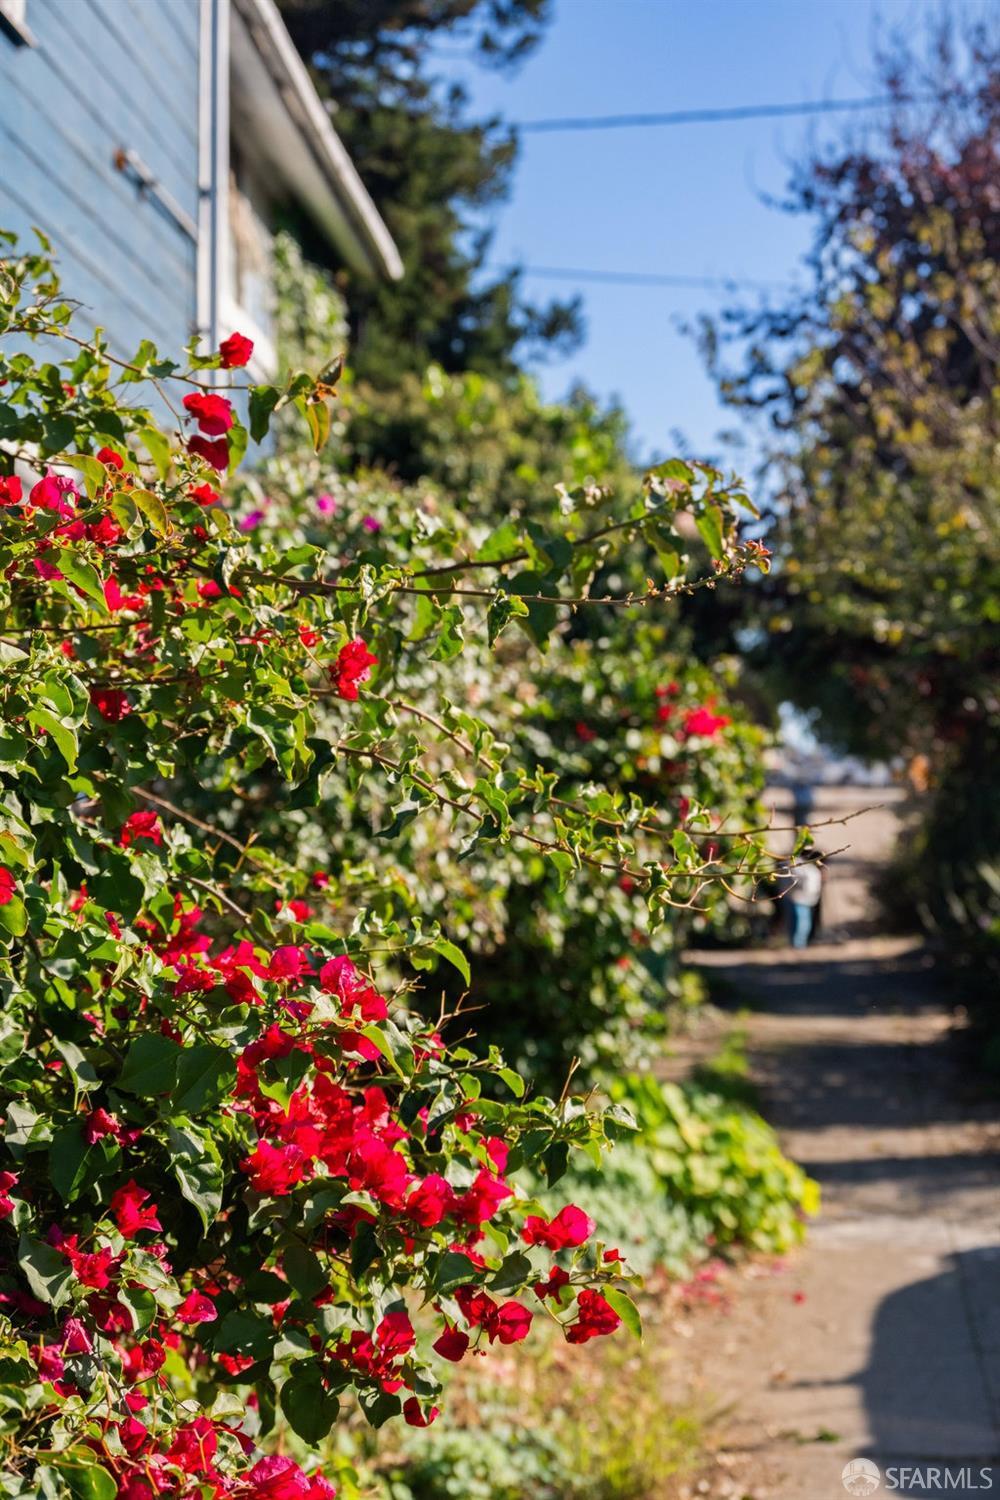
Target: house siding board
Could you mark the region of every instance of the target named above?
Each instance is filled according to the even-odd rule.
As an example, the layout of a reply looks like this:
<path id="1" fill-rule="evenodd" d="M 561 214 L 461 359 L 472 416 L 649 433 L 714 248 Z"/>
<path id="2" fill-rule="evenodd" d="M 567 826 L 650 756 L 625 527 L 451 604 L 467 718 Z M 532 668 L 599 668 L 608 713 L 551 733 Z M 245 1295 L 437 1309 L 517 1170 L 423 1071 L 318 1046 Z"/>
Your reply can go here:
<path id="1" fill-rule="evenodd" d="M 104 326 L 115 353 L 131 353 L 142 337 L 152 337 L 166 353 L 177 354 L 192 334 L 196 311 L 196 246 L 153 198 L 143 195 L 112 163 L 118 146 L 132 147 L 194 221 L 198 214 L 199 0 L 31 0 L 30 24 L 39 46 L 17 49 L 0 36 L 0 224 L 27 238 L 34 223 L 53 240 L 66 295 L 84 303 L 81 318 Z"/>

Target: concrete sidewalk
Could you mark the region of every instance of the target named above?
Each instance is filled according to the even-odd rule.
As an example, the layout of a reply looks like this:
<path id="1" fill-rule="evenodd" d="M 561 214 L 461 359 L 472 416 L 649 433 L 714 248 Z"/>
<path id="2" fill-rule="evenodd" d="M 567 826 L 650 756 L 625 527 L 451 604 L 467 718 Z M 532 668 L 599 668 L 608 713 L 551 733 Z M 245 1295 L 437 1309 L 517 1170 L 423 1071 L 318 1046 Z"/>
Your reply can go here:
<path id="1" fill-rule="evenodd" d="M 841 939 L 802 951 L 774 950 L 692 955 L 699 966 L 724 974 L 735 1001 L 753 1009 L 747 1026 L 753 1072 L 786 1150 L 822 1183 L 825 1207 L 804 1251 L 748 1280 L 715 1336 L 695 1341 L 694 1384 L 732 1410 L 725 1446 L 755 1459 L 740 1469 L 756 1476 L 752 1495 L 785 1500 L 837 1500 L 846 1493 L 841 1471 L 852 1458 L 865 1455 L 882 1470 L 881 1488 L 903 1495 L 977 1495 L 1000 1486 L 1000 1109 L 972 1094 L 949 1037 L 951 1018 L 928 956 L 914 942 L 855 935 L 872 908 L 865 887 L 892 836 L 894 818 L 884 812 L 848 825 L 852 855 L 830 879 L 826 920 Z M 843 792 L 815 812 L 843 813 Z"/>

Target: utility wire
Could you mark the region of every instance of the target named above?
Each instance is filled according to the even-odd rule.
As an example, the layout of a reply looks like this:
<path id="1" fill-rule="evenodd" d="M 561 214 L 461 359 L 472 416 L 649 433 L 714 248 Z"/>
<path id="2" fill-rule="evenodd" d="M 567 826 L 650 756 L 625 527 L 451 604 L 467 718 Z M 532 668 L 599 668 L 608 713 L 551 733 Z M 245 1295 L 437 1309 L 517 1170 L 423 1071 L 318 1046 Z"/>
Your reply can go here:
<path id="1" fill-rule="evenodd" d="M 515 122 L 515 127 L 525 133 L 580 131 L 624 128 L 674 126 L 689 124 L 716 123 L 762 118 L 810 115 L 884 108 L 934 97 L 930 95 L 920 96 L 879 95 L 858 98 L 806 101 L 799 103 L 773 103 L 684 109 L 669 112 L 592 116 L 546 118 Z"/>
<path id="2" fill-rule="evenodd" d="M 793 283 L 786 281 L 756 279 L 737 276 L 710 276 L 617 270 L 526 265 L 514 262 L 507 264 L 492 263 L 492 269 L 508 272 L 519 271 L 525 275 L 551 279 L 620 284 L 626 285 L 728 290 L 742 288 L 766 290 L 791 290 Z"/>

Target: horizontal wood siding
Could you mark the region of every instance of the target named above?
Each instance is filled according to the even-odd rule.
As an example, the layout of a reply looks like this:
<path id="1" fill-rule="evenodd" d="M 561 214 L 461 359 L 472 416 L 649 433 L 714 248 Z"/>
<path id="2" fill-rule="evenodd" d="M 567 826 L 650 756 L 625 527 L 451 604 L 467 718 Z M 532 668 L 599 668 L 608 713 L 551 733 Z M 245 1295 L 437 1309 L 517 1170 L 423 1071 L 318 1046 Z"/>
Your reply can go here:
<path id="1" fill-rule="evenodd" d="M 105 327 L 115 352 L 127 355 L 143 337 L 152 337 L 164 352 L 176 354 L 193 333 L 196 313 L 196 246 L 160 205 L 114 167 L 113 156 L 120 146 L 134 151 L 195 223 L 198 217 L 198 96 L 199 0 L 28 0 L 27 20 L 39 46 L 18 48 L 0 34 L 0 225 L 28 239 L 35 224 L 54 242 L 66 294 L 84 303 L 79 320 Z"/>

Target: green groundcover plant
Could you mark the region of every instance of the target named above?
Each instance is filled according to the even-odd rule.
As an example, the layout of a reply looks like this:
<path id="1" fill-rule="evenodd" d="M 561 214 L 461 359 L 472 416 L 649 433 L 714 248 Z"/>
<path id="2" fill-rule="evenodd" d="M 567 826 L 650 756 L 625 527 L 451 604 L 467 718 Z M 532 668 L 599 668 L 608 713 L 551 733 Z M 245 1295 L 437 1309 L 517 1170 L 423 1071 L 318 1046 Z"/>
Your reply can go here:
<path id="1" fill-rule="evenodd" d="M 517 753 L 491 730 L 489 693 L 473 708 L 448 688 L 471 641 L 493 650 L 514 626 L 540 651 L 568 613 L 654 609 L 762 558 L 735 528 L 743 494 L 710 469 L 665 464 L 624 504 L 602 493 L 563 491 L 528 524 L 507 524 L 470 552 L 467 537 L 418 513 L 402 519 L 392 555 L 274 539 L 230 507 L 231 476 L 278 411 L 297 410 L 318 450 L 327 439 L 336 371 L 291 374 L 282 387 L 240 385 L 252 346 L 239 333 L 180 367 L 145 342 L 128 361 L 76 331 L 44 244 L 41 254 L 9 255 L 0 273 L 0 652 L 4 667 L 0 700 L 0 1086 L 4 1106 L 0 1191 L 0 1494 L 103 1500 L 223 1494 L 266 1500 L 329 1496 L 330 1482 L 269 1446 L 286 1424 L 312 1447 L 333 1427 L 340 1393 L 352 1388 L 374 1426 L 399 1413 L 414 1427 L 435 1420 L 439 1363 L 522 1340 L 535 1316 L 556 1320 L 570 1346 L 638 1322 L 623 1261 L 576 1204 L 547 1215 L 515 1185 L 522 1168 L 554 1185 L 577 1148 L 597 1162 L 608 1130 L 629 1125 L 627 1108 L 535 1097 L 494 1047 L 470 1048 L 454 1016 L 413 1005 L 415 978 L 443 963 L 476 987 L 446 917 L 422 906 L 410 870 L 325 863 L 255 839 L 247 787 L 286 786 L 298 811 L 324 807 L 328 775 L 346 787 L 345 820 L 372 809 L 371 840 L 389 844 L 425 818 L 467 859 L 523 847 L 570 883 L 583 872 L 641 893 L 651 924 L 710 885 L 741 886 L 763 856 L 750 832 L 698 833 L 699 808 L 656 810 L 623 789 L 563 797 L 558 773 Z M 662 557 L 658 577 L 590 587 L 614 549 L 639 536 Z M 693 572 L 676 525 L 683 510 L 712 556 Z"/>

